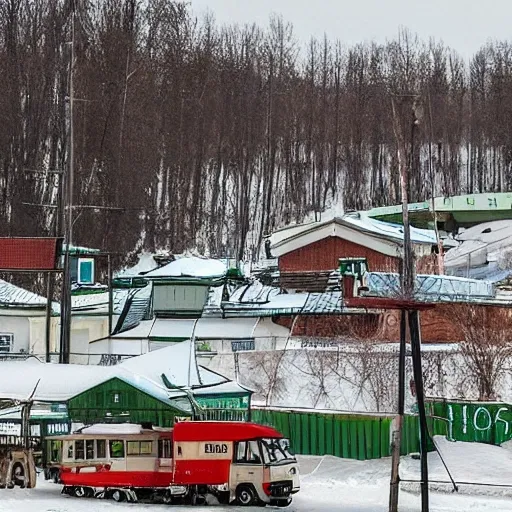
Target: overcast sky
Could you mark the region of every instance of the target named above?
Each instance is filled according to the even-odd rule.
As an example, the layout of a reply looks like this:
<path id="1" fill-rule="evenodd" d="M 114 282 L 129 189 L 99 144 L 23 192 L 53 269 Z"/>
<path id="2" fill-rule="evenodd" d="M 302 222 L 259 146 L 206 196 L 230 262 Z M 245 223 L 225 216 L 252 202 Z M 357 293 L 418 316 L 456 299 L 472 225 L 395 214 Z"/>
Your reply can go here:
<path id="1" fill-rule="evenodd" d="M 297 39 L 301 42 L 307 42 L 311 36 L 322 38 L 324 33 L 332 40 L 339 39 L 347 45 L 369 40 L 384 42 L 397 34 L 400 26 L 405 26 L 425 40 L 433 37 L 458 51 L 464 59 L 468 59 L 489 39 L 512 39 L 512 0 L 307 0 L 191 0 L 193 10 L 200 18 L 208 9 L 213 12 L 218 23 L 255 23 L 261 26 L 267 26 L 270 13 L 279 13 L 293 24 Z"/>

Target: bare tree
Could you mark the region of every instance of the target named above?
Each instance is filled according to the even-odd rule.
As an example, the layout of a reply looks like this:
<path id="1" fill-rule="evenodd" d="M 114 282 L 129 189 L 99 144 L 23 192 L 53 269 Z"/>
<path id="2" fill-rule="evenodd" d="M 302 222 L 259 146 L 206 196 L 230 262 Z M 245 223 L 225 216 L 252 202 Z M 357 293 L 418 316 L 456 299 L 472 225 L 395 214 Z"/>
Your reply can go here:
<path id="1" fill-rule="evenodd" d="M 454 305 L 446 311 L 451 321 L 459 325 L 461 333 L 460 351 L 467 372 L 463 379 L 469 379 L 478 390 L 480 400 L 496 400 L 500 382 L 508 371 L 508 366 L 512 353 L 512 345 L 510 337 L 512 326 L 512 317 L 508 309 L 465 304 L 467 305 Z"/>

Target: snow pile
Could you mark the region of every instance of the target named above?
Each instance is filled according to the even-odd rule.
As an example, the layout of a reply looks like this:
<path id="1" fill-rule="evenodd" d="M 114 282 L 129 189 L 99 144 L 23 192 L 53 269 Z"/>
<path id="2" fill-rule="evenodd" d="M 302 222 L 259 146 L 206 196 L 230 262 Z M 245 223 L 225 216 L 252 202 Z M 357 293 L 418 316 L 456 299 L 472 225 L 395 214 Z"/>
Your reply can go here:
<path id="1" fill-rule="evenodd" d="M 139 258 L 138 262 L 134 266 L 125 268 L 120 271 L 116 274 L 116 277 L 131 277 L 138 276 L 142 273 L 148 272 L 156 268 L 157 266 L 154 258 L 154 254 L 149 252 L 144 251 L 139 254 Z"/>
<path id="2" fill-rule="evenodd" d="M 435 436 L 434 439 L 439 452 L 433 452 L 429 454 L 429 479 L 434 487 L 440 490 L 451 492 L 453 488 L 450 478 L 450 474 L 459 489 L 459 493 L 475 495 L 501 496 L 506 495 L 512 498 L 512 452 L 502 447 L 487 444 L 449 441 L 445 437 Z M 420 462 L 409 457 L 405 457 L 400 466 L 400 475 L 403 480 L 420 481 Z M 448 471 L 442 462 L 441 457 L 446 465 Z"/>

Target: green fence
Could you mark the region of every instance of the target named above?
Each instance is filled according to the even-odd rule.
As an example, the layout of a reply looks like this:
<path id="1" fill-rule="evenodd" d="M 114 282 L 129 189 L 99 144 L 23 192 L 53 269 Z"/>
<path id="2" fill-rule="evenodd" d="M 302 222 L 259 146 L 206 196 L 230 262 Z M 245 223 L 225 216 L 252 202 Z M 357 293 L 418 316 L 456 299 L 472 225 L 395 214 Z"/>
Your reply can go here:
<path id="1" fill-rule="evenodd" d="M 390 433 L 393 416 L 387 415 L 343 414 L 271 409 L 251 409 L 251 421 L 272 426 L 288 438 L 295 453 L 306 455 L 332 455 L 345 458 L 364 460 L 390 456 Z M 489 402 L 472 402 L 437 400 L 427 401 L 428 427 L 430 435 L 442 435 L 451 440 L 499 444 L 512 439 L 512 406 L 503 403 Z M 401 454 L 405 455 L 419 451 L 419 421 L 417 416 L 405 415 L 402 433 Z M 429 450 L 434 448 L 430 441 Z"/>
<path id="2" fill-rule="evenodd" d="M 446 435 L 448 439 L 469 442 L 480 442 L 498 445 L 512 438 L 512 406 L 504 403 L 494 402 L 477 402 L 445 400 L 429 400 L 430 415 L 435 418 L 434 423 L 434 435 Z"/>
<path id="3" fill-rule="evenodd" d="M 253 409 L 251 420 L 257 423 L 273 426 L 285 436 L 290 439 L 291 447 L 297 454 L 310 455 L 329 455 L 360 460 L 372 459 L 390 456 L 390 433 L 393 416 L 385 415 L 339 414 L 296 411 L 286 411 L 263 409 Z M 404 422 L 402 445 L 402 455 L 419 451 L 418 432 L 418 419 L 414 416 L 406 416 Z"/>

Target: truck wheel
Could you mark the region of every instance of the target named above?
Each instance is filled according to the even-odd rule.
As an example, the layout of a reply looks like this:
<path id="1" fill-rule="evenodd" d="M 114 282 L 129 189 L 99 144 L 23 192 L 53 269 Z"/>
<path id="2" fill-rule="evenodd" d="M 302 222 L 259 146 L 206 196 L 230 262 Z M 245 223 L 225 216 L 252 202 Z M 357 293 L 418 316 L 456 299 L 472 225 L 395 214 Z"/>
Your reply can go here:
<path id="1" fill-rule="evenodd" d="M 253 487 L 249 485 L 238 485 L 236 492 L 236 498 L 237 504 L 244 506 L 251 506 L 256 504 L 258 500 L 256 493 Z"/>

